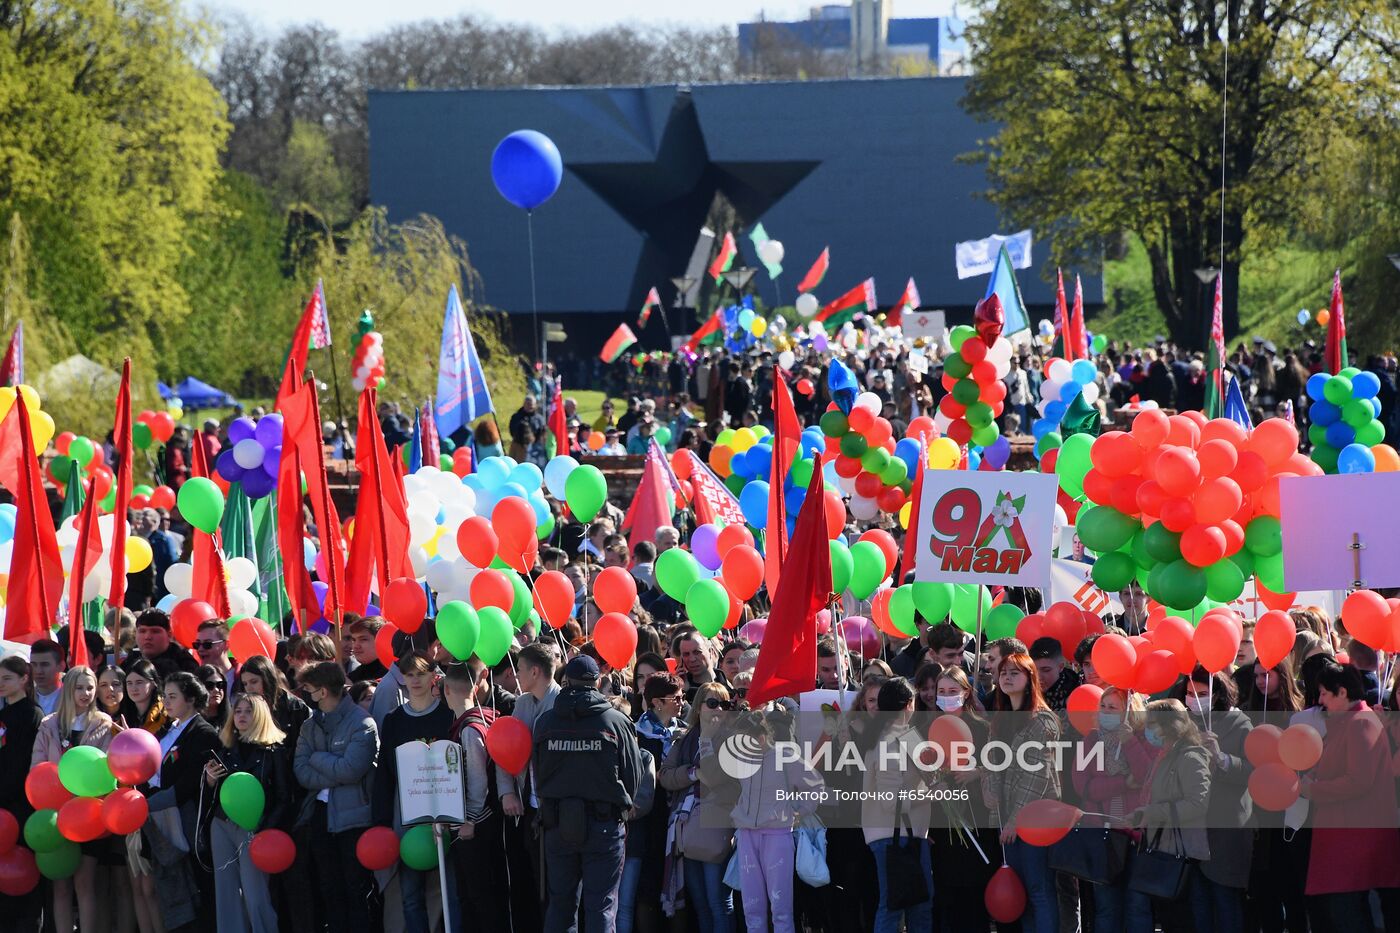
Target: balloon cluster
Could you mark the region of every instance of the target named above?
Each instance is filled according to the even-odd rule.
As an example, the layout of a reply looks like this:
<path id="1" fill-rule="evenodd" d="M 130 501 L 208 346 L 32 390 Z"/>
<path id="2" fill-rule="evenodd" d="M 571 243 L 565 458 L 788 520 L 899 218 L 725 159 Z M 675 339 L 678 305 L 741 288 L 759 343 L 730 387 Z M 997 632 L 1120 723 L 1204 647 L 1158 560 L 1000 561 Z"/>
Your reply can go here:
<path id="1" fill-rule="evenodd" d="M 385 372 L 382 334 L 376 331 L 368 331 L 362 335 L 353 355 L 352 362 L 352 387 L 357 393 L 368 389 L 378 389 L 384 381 Z"/>
<path id="2" fill-rule="evenodd" d="M 55 435 L 55 425 L 51 415 L 41 409 L 41 399 L 37 392 L 27 384 L 15 387 L 5 386 L 0 387 L 0 422 L 8 415 L 18 396 L 23 395 L 29 418 L 30 433 L 36 453 L 44 451 Z"/>
<path id="3" fill-rule="evenodd" d="M 143 509 L 147 508 L 162 509 L 170 511 L 176 508 L 177 502 L 177 496 L 174 489 L 166 485 L 153 487 L 147 484 L 138 484 L 133 487 L 131 496 L 127 506 L 132 509 Z"/>
<path id="4" fill-rule="evenodd" d="M 115 504 L 114 489 L 115 475 L 105 462 L 104 450 L 101 444 L 89 438 L 66 431 L 54 437 L 53 442 L 58 455 L 49 462 L 47 469 L 48 478 L 62 491 L 76 478 L 85 491 L 89 480 L 95 480 L 93 493 L 109 512 Z"/>
<path id="5" fill-rule="evenodd" d="M 143 410 L 137 416 L 132 428 L 133 445 L 138 449 L 146 450 L 157 444 L 167 444 L 172 437 L 176 424 L 175 418 L 167 411 L 158 412 L 150 410 Z"/>
<path id="6" fill-rule="evenodd" d="M 1305 388 L 1310 399 L 1308 436 L 1312 445 L 1311 458 L 1326 474 L 1351 473 L 1391 472 L 1400 470 L 1400 454 L 1384 443 L 1385 429 L 1380 420 L 1381 404 L 1378 398 L 1381 380 L 1373 373 L 1349 366 L 1336 375 L 1316 372 L 1309 379 Z"/>
<path id="7" fill-rule="evenodd" d="M 979 605 L 988 639 L 1014 634 L 1016 625 L 1024 613 L 1015 607 L 1003 604 L 994 607 L 990 591 L 982 585 L 917 582 L 879 590 L 872 597 L 872 619 L 879 630 L 895 638 L 918 637 L 916 614 L 931 626 L 950 618 L 964 632 L 976 633 Z"/>
<path id="8" fill-rule="evenodd" d="M 1097 438 L 1082 434 L 1070 436 L 1056 453 L 1054 468 L 1062 489 L 1072 498 L 1088 502 L 1076 515 L 1077 532 L 1084 545 L 1099 554 L 1092 571 L 1093 582 L 1107 592 L 1119 591 L 1135 579 L 1156 602 L 1197 618 L 1203 610 L 1238 597 L 1251 574 L 1264 589 L 1281 594 L 1284 585 L 1278 480 L 1287 476 L 1320 474 L 1321 468 L 1297 451 L 1297 428 L 1283 419 L 1267 419 L 1250 432 L 1228 419 L 1207 420 L 1198 411 L 1169 416 L 1155 408 L 1136 415 L 1129 432 L 1110 431 Z"/>
<path id="9" fill-rule="evenodd" d="M 110 588 L 111 574 L 110 558 L 114 523 L 119 519 L 111 513 L 98 516 L 97 527 L 102 543 L 102 554 L 89 568 L 83 584 L 82 598 L 85 603 L 101 596 L 105 597 Z M 65 519 L 56 530 L 55 538 L 60 550 L 60 558 L 66 575 L 71 575 L 77 554 L 77 545 L 79 536 L 78 515 L 72 515 Z M 151 565 L 153 555 L 150 545 L 144 538 L 129 534 L 125 540 L 126 573 L 139 573 Z"/>
<path id="10" fill-rule="evenodd" d="M 944 360 L 943 386 L 949 393 L 940 400 L 934 425 L 957 444 L 974 444 L 984 448 L 992 445 L 1001 435 L 995 419 L 1001 415 L 1007 391 L 1004 381 L 1010 370 L 1012 351 L 1011 343 L 998 332 L 986 339 L 971 326 L 959 325 L 949 333 L 950 344 L 955 352 Z"/>
<path id="11" fill-rule="evenodd" d="M 195 618 L 208 604 L 192 600 L 193 568 L 189 562 L 178 562 L 167 567 L 162 578 L 167 593 L 155 606 L 171 615 L 172 623 L 172 636 L 177 643 L 190 647 L 194 641 L 198 622 L 218 616 L 211 606 L 202 617 Z M 258 566 L 249 558 L 238 556 L 224 559 L 224 569 L 230 609 L 234 620 L 257 615 L 261 601 L 256 591 L 258 582 Z M 183 627 L 179 623 L 187 617 L 191 625 Z M 128 537 L 128 545 L 134 539 Z"/>
<path id="12" fill-rule="evenodd" d="M 1076 397 L 1082 396 L 1086 403 L 1093 405 L 1099 397 L 1099 388 L 1095 381 L 1096 369 L 1091 360 L 1083 359 L 1071 362 L 1060 358 L 1053 358 L 1046 363 L 1045 378 L 1040 387 L 1041 399 L 1037 404 L 1037 410 L 1041 417 L 1032 422 L 1031 429 L 1035 439 L 1034 456 L 1040 461 L 1045 453 L 1060 446 L 1062 439 L 1059 432 L 1061 421 Z"/>
<path id="13" fill-rule="evenodd" d="M 228 425 L 228 446 L 216 457 L 215 470 L 227 483 L 240 482 L 244 493 L 251 499 L 264 498 L 276 488 L 282 452 L 283 436 L 283 420 L 280 414 L 270 413 L 255 421 L 245 416 L 236 419 Z"/>

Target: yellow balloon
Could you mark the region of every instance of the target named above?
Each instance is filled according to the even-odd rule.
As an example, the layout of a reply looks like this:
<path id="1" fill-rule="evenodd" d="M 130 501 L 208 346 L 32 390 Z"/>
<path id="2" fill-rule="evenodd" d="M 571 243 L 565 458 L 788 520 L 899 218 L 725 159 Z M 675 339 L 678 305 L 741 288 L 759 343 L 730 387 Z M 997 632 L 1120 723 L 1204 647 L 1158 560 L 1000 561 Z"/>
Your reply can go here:
<path id="1" fill-rule="evenodd" d="M 17 395 L 16 388 L 5 386 L 7 387 L 0 387 L 0 420 L 4 417 L 14 405 Z"/>
<path id="2" fill-rule="evenodd" d="M 750 428 L 743 427 L 736 430 L 730 445 L 735 452 L 745 452 L 757 443 L 758 438 Z"/>
<path id="3" fill-rule="evenodd" d="M 152 547 L 145 539 L 133 536 L 128 536 L 125 542 L 125 553 L 128 573 L 139 573 L 151 565 L 153 557 Z"/>
<path id="4" fill-rule="evenodd" d="M 912 502 L 906 501 L 901 507 L 898 513 L 898 520 L 901 528 L 906 529 L 909 527 L 912 509 Z"/>
<path id="5" fill-rule="evenodd" d="M 424 545 L 425 552 L 430 556 L 436 556 L 438 552 L 438 543 L 445 533 L 446 530 L 444 526 L 439 525 L 429 540 Z"/>
<path id="6" fill-rule="evenodd" d="M 18 393 L 23 396 L 25 404 L 31 413 L 37 411 L 42 407 L 40 397 L 35 389 L 27 385 L 19 385 L 17 388 Z"/>
<path id="7" fill-rule="evenodd" d="M 761 317 L 755 317 L 750 326 L 751 333 L 756 337 L 761 337 L 766 332 L 768 325 L 766 320 Z"/>
<path id="8" fill-rule="evenodd" d="M 961 452 L 959 446 L 948 437 L 940 437 L 930 443 L 928 451 L 928 466 L 932 469 L 954 469 L 961 460 Z"/>
<path id="9" fill-rule="evenodd" d="M 30 409 L 30 424 L 33 441 L 36 452 L 43 452 L 54 436 L 56 428 L 52 416 L 42 410 Z"/>

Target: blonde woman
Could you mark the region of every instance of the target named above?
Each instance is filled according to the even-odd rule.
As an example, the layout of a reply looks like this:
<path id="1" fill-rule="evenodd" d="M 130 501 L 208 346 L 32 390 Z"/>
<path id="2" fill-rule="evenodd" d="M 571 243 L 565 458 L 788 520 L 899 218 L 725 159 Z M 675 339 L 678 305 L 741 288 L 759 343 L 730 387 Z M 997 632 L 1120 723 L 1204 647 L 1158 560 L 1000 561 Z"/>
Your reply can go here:
<path id="1" fill-rule="evenodd" d="M 97 679 L 91 668 L 78 665 L 64 675 L 57 710 L 42 720 L 31 758 L 31 766 L 46 762 L 58 763 L 64 752 L 74 746 L 90 746 L 106 751 L 113 735 L 113 721 L 96 707 Z M 84 930 L 96 930 L 106 926 L 108 919 L 99 906 L 97 883 L 98 857 L 107 846 L 107 840 L 81 844 L 83 852 L 76 875 L 68 879 L 57 879 L 52 882 L 55 930 L 73 930 L 72 903 L 76 889 L 80 926 Z"/>
<path id="2" fill-rule="evenodd" d="M 220 735 L 222 747 L 204 768 L 204 779 L 215 801 L 211 840 L 215 871 L 215 895 L 219 933 L 276 933 L 279 924 L 268 890 L 268 877 L 253 864 L 247 848 L 255 832 L 270 828 L 286 828 L 293 792 L 293 776 L 285 743 L 286 735 L 275 722 L 265 698 L 243 693 L 235 702 Z M 251 832 L 232 822 L 224 812 L 215 791 L 227 776 L 241 772 L 253 775 L 263 787 L 266 802 L 261 822 Z"/>

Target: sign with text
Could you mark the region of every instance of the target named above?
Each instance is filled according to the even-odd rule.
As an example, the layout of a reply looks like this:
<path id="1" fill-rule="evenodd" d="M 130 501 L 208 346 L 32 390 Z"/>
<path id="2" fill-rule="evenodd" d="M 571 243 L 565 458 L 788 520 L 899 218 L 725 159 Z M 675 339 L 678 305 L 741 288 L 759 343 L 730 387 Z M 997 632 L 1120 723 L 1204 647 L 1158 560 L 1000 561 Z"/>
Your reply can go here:
<path id="1" fill-rule="evenodd" d="M 909 311 L 904 314 L 901 326 L 904 337 L 911 341 L 921 337 L 930 342 L 940 341 L 946 330 L 946 313 L 942 310 L 928 310 L 926 311 Z"/>
<path id="2" fill-rule="evenodd" d="M 925 472 L 918 525 L 916 579 L 921 582 L 975 583 L 1014 586 L 1049 586 L 1057 480 L 1056 476 L 1036 473 L 929 470 Z"/>
<path id="3" fill-rule="evenodd" d="M 1103 617 L 1111 614 L 1115 615 L 1123 613 L 1123 606 L 1118 593 L 1106 593 L 1091 580 L 1092 564 L 1065 558 L 1057 558 L 1052 563 L 1050 593 L 1050 603 L 1069 601 L 1081 608 Z"/>
<path id="4" fill-rule="evenodd" d="M 461 744 L 446 740 L 439 740 L 433 743 L 411 742 L 399 746 L 395 752 L 398 771 L 398 796 L 401 820 L 405 826 L 423 823 L 461 823 L 465 821 L 465 800 L 464 761 Z"/>
<path id="5" fill-rule="evenodd" d="M 1287 478 L 1279 481 L 1284 564 L 1284 582 L 1289 590 L 1344 590 L 1357 584 L 1364 589 L 1400 585 L 1400 550 L 1394 547 L 1395 528 L 1400 520 L 1400 473 L 1369 473 Z M 1360 543 L 1360 551 L 1353 550 L 1353 541 Z"/>

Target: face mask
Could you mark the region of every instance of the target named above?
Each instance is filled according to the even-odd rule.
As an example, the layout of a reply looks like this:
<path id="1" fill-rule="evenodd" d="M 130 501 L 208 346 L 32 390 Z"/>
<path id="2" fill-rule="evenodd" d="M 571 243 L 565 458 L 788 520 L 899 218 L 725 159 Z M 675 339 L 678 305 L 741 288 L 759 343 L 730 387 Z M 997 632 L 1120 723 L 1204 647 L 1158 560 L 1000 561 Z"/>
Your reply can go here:
<path id="1" fill-rule="evenodd" d="M 1210 709 L 1209 697 L 1200 695 L 1188 694 L 1185 699 L 1185 704 L 1188 710 L 1199 715 L 1203 715 Z"/>
<path id="2" fill-rule="evenodd" d="M 1148 743 L 1160 749 L 1164 744 L 1164 737 L 1159 730 L 1151 727 L 1144 730 L 1144 737 Z"/>
<path id="3" fill-rule="evenodd" d="M 1107 732 L 1114 732 L 1121 728 L 1123 721 L 1123 714 L 1115 712 L 1101 711 L 1098 715 L 1098 723 L 1101 730 Z"/>
<path id="4" fill-rule="evenodd" d="M 959 710 L 963 707 L 964 701 L 962 695 L 948 696 L 941 695 L 936 697 L 936 705 L 940 710 L 950 712 Z"/>

